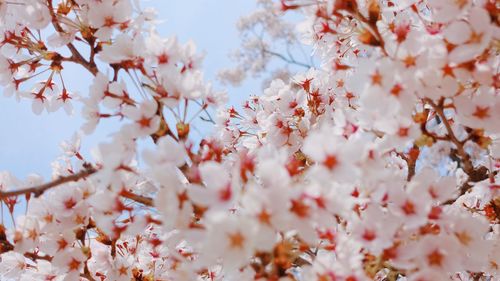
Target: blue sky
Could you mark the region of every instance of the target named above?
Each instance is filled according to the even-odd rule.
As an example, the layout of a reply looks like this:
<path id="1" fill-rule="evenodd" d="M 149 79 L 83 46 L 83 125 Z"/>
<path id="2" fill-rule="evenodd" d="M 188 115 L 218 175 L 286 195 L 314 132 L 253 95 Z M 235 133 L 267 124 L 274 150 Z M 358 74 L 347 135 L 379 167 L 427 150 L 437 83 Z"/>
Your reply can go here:
<path id="1" fill-rule="evenodd" d="M 158 26 L 159 33 L 165 36 L 176 35 L 181 43 L 191 39 L 196 43 L 198 50 L 206 53 L 203 67 L 207 80 L 213 80 L 216 88 L 224 88 L 214 79 L 218 70 L 231 65 L 231 61 L 227 57 L 228 52 L 239 47 L 239 39 L 235 24 L 239 17 L 247 14 L 255 9 L 255 2 L 251 0 L 151 0 L 142 2 L 144 7 L 155 7 L 158 11 L 158 18 L 165 21 Z M 21 179 L 25 178 L 29 173 L 39 173 L 46 179 L 50 178 L 51 171 L 50 164 L 61 152 L 59 146 L 61 141 L 70 139 L 74 132 L 78 130 L 83 121 L 79 116 L 79 110 L 72 116 L 68 116 L 62 111 L 50 114 L 44 113 L 40 116 L 34 115 L 31 110 L 31 101 L 24 100 L 19 103 L 13 98 L 7 98 L 0 94 L 0 171 L 8 170 Z M 67 67 L 65 81 L 70 81 L 71 89 L 76 90 L 82 95 L 86 95 L 90 78 L 81 67 Z M 89 149 L 101 141 L 106 139 L 109 133 L 117 130 L 116 123 L 109 122 L 100 124 L 94 134 L 83 139 L 83 153 L 88 155 Z M 239 88 L 226 87 L 230 96 L 231 104 L 238 104 L 250 94 L 257 94 L 260 89 L 260 82 L 250 79 Z"/>

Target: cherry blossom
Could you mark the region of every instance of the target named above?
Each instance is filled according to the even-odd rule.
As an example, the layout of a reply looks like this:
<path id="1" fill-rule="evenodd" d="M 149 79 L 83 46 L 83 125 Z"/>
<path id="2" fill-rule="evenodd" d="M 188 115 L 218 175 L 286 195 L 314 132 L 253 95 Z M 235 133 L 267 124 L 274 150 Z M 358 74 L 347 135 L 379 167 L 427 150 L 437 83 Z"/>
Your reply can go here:
<path id="1" fill-rule="evenodd" d="M 240 105 L 228 104 L 228 92 L 203 77 L 202 58 L 193 41 L 183 42 L 174 36 L 161 37 L 153 9 L 143 9 L 139 0 L 96 1 L 0 0 L 0 84 L 5 97 L 28 103 L 35 115 L 63 111 L 83 117 L 72 138 L 61 143 L 61 153 L 50 165 L 53 173 L 44 177 L 35 173 L 18 177 L 7 171 L 0 172 L 0 202 L 3 216 L 0 225 L 0 280 L 316 280 L 321 281 L 402 280 L 497 280 L 500 275 L 500 219 L 499 62 L 499 5 L 493 0 L 443 0 L 399 1 L 357 0 L 342 1 L 290 0 L 257 0 L 257 10 L 241 19 L 237 25 L 242 37 L 242 47 L 232 55 L 238 65 L 222 71 L 220 77 L 237 85 L 247 77 L 265 74 L 262 87 Z M 87 136 L 111 118 L 117 122 L 108 139 L 87 151 Z M 77 91 L 66 76 L 68 65 L 75 65 L 92 77 L 85 91 Z M 214 129 L 201 137 L 192 132 L 208 125 Z M 313 55 L 300 51 L 305 46 Z"/>
<path id="2" fill-rule="evenodd" d="M 122 26 L 126 26 L 131 17 L 132 11 L 132 4 L 127 0 L 122 1 L 104 2 L 98 2 L 88 6 L 88 20 L 92 27 L 97 28 L 96 36 L 101 40 L 106 41 L 110 39 L 114 28 Z"/>
<path id="3" fill-rule="evenodd" d="M 123 109 L 123 114 L 128 118 L 135 122 L 127 127 L 130 131 L 129 133 L 133 135 L 145 136 L 153 134 L 158 129 L 160 120 L 156 114 L 157 110 L 157 103 L 154 101 L 146 101 L 137 107 L 128 106 Z"/>

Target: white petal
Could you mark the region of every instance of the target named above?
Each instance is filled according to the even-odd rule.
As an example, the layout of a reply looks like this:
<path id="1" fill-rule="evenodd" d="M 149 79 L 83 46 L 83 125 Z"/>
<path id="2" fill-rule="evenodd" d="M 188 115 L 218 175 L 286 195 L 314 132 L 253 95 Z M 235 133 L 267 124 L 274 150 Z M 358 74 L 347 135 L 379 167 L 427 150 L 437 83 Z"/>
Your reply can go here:
<path id="1" fill-rule="evenodd" d="M 228 184 L 229 180 L 229 175 L 227 171 L 219 164 L 215 162 L 211 161 L 200 165 L 199 170 L 204 183 L 206 184 L 208 188 L 214 188 L 218 189 L 223 187 Z"/>
<path id="2" fill-rule="evenodd" d="M 448 42 L 452 43 L 453 44 L 458 45 L 468 41 L 470 38 L 471 33 L 471 29 L 470 27 L 466 22 L 462 21 L 456 21 L 452 23 L 444 30 L 444 36 Z"/>
<path id="3" fill-rule="evenodd" d="M 469 20 L 470 24 L 474 30 L 475 31 L 479 33 L 484 32 L 489 27 L 490 23 L 490 17 L 489 13 L 485 10 L 481 8 L 477 7 L 475 7 L 470 11 Z"/>

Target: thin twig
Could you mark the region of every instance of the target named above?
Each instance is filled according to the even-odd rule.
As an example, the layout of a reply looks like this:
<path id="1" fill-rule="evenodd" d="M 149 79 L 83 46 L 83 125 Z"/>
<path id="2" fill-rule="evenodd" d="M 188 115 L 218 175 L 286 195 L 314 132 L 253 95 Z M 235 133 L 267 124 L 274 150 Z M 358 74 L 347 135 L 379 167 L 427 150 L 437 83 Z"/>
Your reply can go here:
<path id="1" fill-rule="evenodd" d="M 71 59 L 72 61 L 81 65 L 86 68 L 89 72 L 91 72 L 93 76 L 96 76 L 98 72 L 97 66 L 93 60 L 89 61 L 85 60 L 78 50 L 77 49 L 73 44 L 74 43 L 68 43 L 67 46 L 70 51 L 72 55 Z M 52 0 L 50 0 L 46 2 L 48 2 L 48 6 L 50 14 L 52 19 L 52 23 L 55 29 L 58 33 L 66 33 L 60 24 L 54 11 Z"/>
<path id="2" fill-rule="evenodd" d="M 96 168 L 90 167 L 86 168 L 86 169 L 74 174 L 68 176 L 60 177 L 54 181 L 50 182 L 40 185 L 21 189 L 9 191 L 0 191 L 0 199 L 3 199 L 9 197 L 21 195 L 26 194 L 34 194 L 37 198 L 47 190 L 54 187 L 58 186 L 62 184 L 83 179 L 97 172 Z"/>
<path id="3" fill-rule="evenodd" d="M 461 158 L 463 166 L 465 172 L 469 175 L 474 172 L 474 168 L 472 162 L 469 155 L 465 151 L 464 147 L 464 143 L 457 138 L 454 133 L 449 122 L 444 113 L 443 108 L 435 103 L 430 98 L 425 98 L 424 101 L 430 105 L 436 112 L 441 119 L 446 128 L 449 139 L 457 148 L 458 153 Z"/>
<path id="4" fill-rule="evenodd" d="M 53 261 L 51 260 L 54 258 L 48 255 L 45 255 L 41 256 L 35 253 L 34 253 L 26 252 L 28 253 L 24 253 L 24 255 L 25 257 L 30 259 L 34 261 L 39 260 Z"/>
<path id="5" fill-rule="evenodd" d="M 416 159 L 412 159 L 411 157 L 407 156 L 403 153 L 395 151 L 397 152 L 395 153 L 407 163 L 407 170 L 408 168 L 407 175 L 407 180 L 408 182 L 411 181 L 411 180 L 415 174 L 416 170 L 415 171 L 416 165 Z"/>
<path id="6" fill-rule="evenodd" d="M 264 48 L 262 50 L 263 53 L 278 57 L 279 58 L 288 63 L 297 65 L 305 68 L 308 69 L 312 67 L 311 65 L 305 63 L 299 62 L 293 59 L 285 57 L 284 55 L 277 53 L 273 51 L 268 50 Z"/>
<path id="7" fill-rule="evenodd" d="M 468 178 L 465 182 L 460 188 L 458 197 L 454 199 L 446 201 L 444 204 L 451 204 L 455 202 L 458 198 L 468 192 L 473 186 L 469 182 L 478 182 L 488 178 L 488 169 L 484 166 L 474 168 L 471 159 L 469 155 L 465 150 L 464 145 L 467 140 L 460 141 L 454 133 L 449 121 L 445 116 L 443 108 L 444 98 L 443 98 L 436 104 L 433 100 L 428 98 L 424 98 L 424 101 L 432 107 L 435 111 L 443 123 L 446 129 L 447 133 L 447 140 L 451 141 L 456 147 L 456 151 L 461 161 L 460 163 L 464 171 L 468 176 Z"/>
<path id="8" fill-rule="evenodd" d="M 153 200 L 152 198 L 141 195 L 136 194 L 131 192 L 127 190 L 124 190 L 119 194 L 123 197 L 129 199 L 147 206 L 153 206 Z"/>

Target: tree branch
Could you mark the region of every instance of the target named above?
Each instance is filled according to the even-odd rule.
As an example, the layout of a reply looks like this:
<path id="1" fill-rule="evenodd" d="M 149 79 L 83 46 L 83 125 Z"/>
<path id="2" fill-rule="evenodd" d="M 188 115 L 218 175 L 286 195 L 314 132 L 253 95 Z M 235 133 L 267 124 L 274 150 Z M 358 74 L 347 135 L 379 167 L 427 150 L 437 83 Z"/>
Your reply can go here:
<path id="1" fill-rule="evenodd" d="M 41 256 L 35 253 L 27 252 L 23 254 L 25 257 L 31 259 L 32 261 L 41 260 L 52 261 L 53 257 L 49 256 L 50 255 L 45 255 Z"/>
<path id="2" fill-rule="evenodd" d="M 288 58 L 281 54 L 277 53 L 273 51 L 268 50 L 264 48 L 262 48 L 262 52 L 265 54 L 269 54 L 270 55 L 275 56 L 286 62 L 290 64 L 294 64 L 305 68 L 308 69 L 312 67 L 312 66 L 305 63 L 299 62 L 291 58 Z"/>
<path id="3" fill-rule="evenodd" d="M 91 72 L 93 76 L 97 76 L 98 71 L 97 67 L 92 57 L 90 62 L 84 59 L 83 57 L 77 49 L 72 43 L 68 43 L 67 46 L 70 51 L 72 55 L 70 60 L 81 65 L 86 68 L 89 72 Z M 57 15 L 55 14 L 53 5 L 52 0 L 47 0 L 49 11 L 52 19 L 52 23 L 55 29 L 58 33 L 66 33 L 59 23 L 57 19 Z"/>
<path id="4" fill-rule="evenodd" d="M 488 178 L 488 170 L 485 166 L 481 166 L 475 169 L 468 153 L 464 150 L 464 145 L 467 140 L 460 141 L 456 136 L 453 131 L 449 122 L 444 113 L 443 106 L 444 98 L 441 98 L 440 102 L 437 105 L 432 99 L 424 98 L 424 101 L 432 107 L 435 111 L 443 123 L 447 131 L 447 140 L 451 141 L 456 147 L 456 151 L 461 161 L 460 163 L 464 171 L 468 176 L 468 178 L 464 184 L 460 188 L 458 197 L 454 199 L 446 201 L 444 204 L 451 204 L 455 202 L 459 197 L 463 195 L 470 190 L 472 186 L 469 182 L 478 182 Z"/>
<path id="5" fill-rule="evenodd" d="M 411 181 L 411 180 L 415 174 L 416 170 L 416 158 L 411 157 L 411 155 L 406 156 L 404 153 L 398 152 L 396 150 L 396 154 L 401 158 L 407 163 L 407 170 L 408 168 L 407 175 L 407 179 L 406 179 L 408 182 Z"/>
<path id="6" fill-rule="evenodd" d="M 123 197 L 142 204 L 148 206 L 152 207 L 153 205 L 153 200 L 152 198 L 136 194 L 124 189 L 124 190 L 121 191 L 120 195 Z"/>
<path id="7" fill-rule="evenodd" d="M 61 177 L 51 182 L 36 186 L 16 190 L 8 191 L 0 191 L 0 199 L 15 196 L 26 194 L 34 194 L 37 198 L 47 190 L 51 188 L 55 187 L 68 182 L 77 181 L 93 174 L 98 171 L 94 168 L 89 166 L 84 170 L 72 175 Z"/>
<path id="8" fill-rule="evenodd" d="M 464 147 L 464 143 L 458 140 L 453 131 L 449 122 L 444 113 L 443 108 L 435 103 L 430 98 L 425 98 L 424 101 L 432 107 L 436 112 L 441 119 L 446 128 L 449 139 L 457 148 L 458 153 L 463 163 L 463 167 L 465 172 L 469 175 L 474 172 L 474 168 L 469 155 L 465 151 Z"/>

